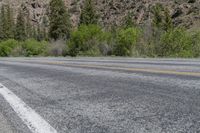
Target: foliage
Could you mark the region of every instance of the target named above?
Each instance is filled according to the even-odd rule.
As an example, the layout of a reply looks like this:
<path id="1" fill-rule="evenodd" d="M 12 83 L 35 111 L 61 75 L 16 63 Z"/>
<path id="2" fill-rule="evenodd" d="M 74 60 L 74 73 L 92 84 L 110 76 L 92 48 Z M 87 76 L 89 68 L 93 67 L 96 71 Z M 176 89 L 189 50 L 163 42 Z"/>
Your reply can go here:
<path id="1" fill-rule="evenodd" d="M 160 28 L 162 24 L 163 15 L 162 17 L 163 6 L 160 4 L 155 4 L 157 5 L 153 6 L 152 11 L 153 15 L 154 15 L 152 24 L 153 24 L 154 27 L 156 27 Z"/>
<path id="2" fill-rule="evenodd" d="M 172 19 L 170 13 L 169 9 L 168 8 L 164 8 L 161 4 L 155 4 L 157 5 L 153 6 L 152 11 L 153 15 L 153 19 L 152 23 L 155 29 L 156 27 L 157 29 L 167 31 L 172 29 L 173 27 Z"/>
<path id="3" fill-rule="evenodd" d="M 98 15 L 96 14 L 96 10 L 93 4 L 93 1 L 91 0 L 86 0 L 84 4 L 84 8 L 82 10 L 80 17 L 80 25 L 83 24 L 87 25 L 92 24 L 97 24 L 98 22 Z"/>
<path id="4" fill-rule="evenodd" d="M 136 28 L 128 28 L 126 29 L 121 29 L 117 32 L 116 41 L 116 45 L 114 47 L 114 54 L 118 56 L 131 56 L 133 54 L 133 50 L 137 42 L 139 35 L 139 30 Z"/>
<path id="5" fill-rule="evenodd" d="M 192 44 L 192 50 L 194 57 L 200 57 L 200 31 L 195 33 L 192 35 L 193 46 Z"/>
<path id="6" fill-rule="evenodd" d="M 47 44 L 47 42 L 43 41 L 40 42 L 33 39 L 29 39 L 25 41 L 17 41 L 13 39 L 11 39 L 4 41 L 0 42 L 0 56 L 4 57 L 9 56 L 36 56 L 43 55 L 44 57 L 47 47 L 48 42 Z"/>
<path id="7" fill-rule="evenodd" d="M 161 40 L 160 44 L 157 48 L 157 50 L 158 56 L 165 57 L 192 57 L 192 39 L 190 35 L 183 29 L 179 28 L 175 28 L 175 29 L 168 31 L 161 36 Z"/>
<path id="8" fill-rule="evenodd" d="M 55 40 L 62 39 L 68 39 L 70 35 L 71 27 L 70 21 L 70 17 L 67 11 L 64 3 L 63 0 L 51 0 L 50 5 L 50 11 L 49 16 L 50 24 L 49 33 L 49 37 Z"/>
<path id="9" fill-rule="evenodd" d="M 25 56 L 33 56 L 44 55 L 47 48 L 47 44 L 49 44 L 45 41 L 42 41 L 40 42 L 34 39 L 29 39 L 23 42 L 23 48 L 25 52 Z"/>
<path id="10" fill-rule="evenodd" d="M 172 21 L 169 10 L 170 9 L 166 8 L 164 10 L 164 18 L 162 26 L 164 31 L 167 31 L 173 29 L 173 25 Z"/>
<path id="11" fill-rule="evenodd" d="M 75 56 L 81 53 L 82 54 L 84 55 L 85 53 L 91 55 L 99 55 L 100 53 L 100 52 L 99 48 L 102 43 L 102 42 L 107 43 L 109 39 L 110 36 L 109 33 L 104 32 L 100 26 L 94 25 L 81 25 L 77 30 L 72 33 L 71 38 L 68 44 L 69 49 L 69 53 L 71 56 Z"/>
<path id="12" fill-rule="evenodd" d="M 7 5 L 2 5 L 0 15 L 0 56 L 64 56 L 68 55 L 75 56 L 79 55 L 84 56 L 106 56 L 110 55 L 121 56 L 132 56 L 153 57 L 200 57 L 200 32 L 198 31 L 194 33 L 179 27 L 174 27 L 171 16 L 170 11 L 165 7 L 160 4 L 156 4 L 152 9 L 153 19 L 148 21 L 146 24 L 139 26 L 135 25 L 133 18 L 133 12 L 129 12 L 124 18 L 122 25 L 120 26 L 115 23 L 107 27 L 102 27 L 98 25 L 98 16 L 94 5 L 93 0 L 86 0 L 81 13 L 79 26 L 72 31 L 69 14 L 64 5 L 63 0 L 51 0 L 49 17 L 44 17 L 41 22 L 36 25 L 31 22 L 29 14 L 25 14 L 23 10 L 19 10 L 16 22 L 14 20 L 12 9 Z M 47 40 L 50 42 L 43 41 L 41 40 Z"/>
<path id="13" fill-rule="evenodd" d="M 11 39 L 12 38 L 13 40 L 14 36 L 14 25 L 13 12 L 9 5 L 6 6 L 6 10 L 7 12 L 6 13 L 7 25 L 6 29 L 7 39 Z"/>
<path id="14" fill-rule="evenodd" d="M 14 25 L 13 14 L 11 9 L 9 5 L 2 5 L 1 9 L 0 22 L 0 38 L 1 40 L 5 40 L 10 39 L 14 37 Z"/>
<path id="15" fill-rule="evenodd" d="M 16 27 L 15 30 L 16 28 L 15 35 L 15 39 L 21 41 L 25 40 L 27 36 L 26 35 L 26 28 L 24 14 L 22 10 L 20 10 L 17 17 Z"/>
<path id="16" fill-rule="evenodd" d="M 135 26 L 135 22 L 133 20 L 133 15 L 130 11 L 125 17 L 124 19 L 123 26 L 125 28 L 134 27 Z"/>
<path id="17" fill-rule="evenodd" d="M 28 11 L 28 14 L 26 16 L 26 22 L 25 27 L 26 25 L 25 30 L 26 28 L 26 34 L 27 38 L 34 38 L 33 31 L 34 29 L 32 28 L 34 28 L 31 24 L 30 15 Z"/>
<path id="18" fill-rule="evenodd" d="M 7 40 L 2 42 L 0 42 L 0 56 L 6 57 L 4 56 L 10 56 L 12 52 L 12 50 L 19 46 L 21 44 L 17 41 L 12 39 Z"/>

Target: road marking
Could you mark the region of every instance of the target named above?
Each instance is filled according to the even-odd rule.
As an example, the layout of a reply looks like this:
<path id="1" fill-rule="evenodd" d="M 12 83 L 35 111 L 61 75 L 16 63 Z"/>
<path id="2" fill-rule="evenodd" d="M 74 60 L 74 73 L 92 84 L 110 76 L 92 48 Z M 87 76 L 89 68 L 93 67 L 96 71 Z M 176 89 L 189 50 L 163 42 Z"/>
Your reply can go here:
<path id="1" fill-rule="evenodd" d="M 0 83 L 0 93 L 4 98 L 10 105 L 17 114 L 28 127 L 32 133 L 57 133 L 57 131 L 49 124 L 38 114 L 32 109 L 24 102 L 11 91 Z"/>
<path id="2" fill-rule="evenodd" d="M 114 66 L 104 65 L 105 66 L 101 65 L 87 64 L 67 64 L 63 62 L 56 62 L 46 61 L 40 62 L 26 61 L 26 63 L 37 63 L 47 65 L 45 64 L 54 65 L 60 65 L 68 67 L 78 67 L 87 68 L 102 69 L 115 70 L 119 70 L 133 72 L 142 72 L 158 74 L 169 74 L 173 75 L 188 76 L 200 77 L 200 72 L 193 72 L 181 71 L 169 70 L 163 69 L 147 68 L 135 68 L 119 66 L 113 65 Z M 24 62 L 20 62 L 18 63 L 22 63 Z M 10 62 L 12 62 L 11 60 Z"/>
<path id="3" fill-rule="evenodd" d="M 89 64 L 91 65 L 83 64 L 66 64 L 62 62 L 46 62 L 47 64 L 62 65 L 66 66 L 67 67 L 76 67 L 93 68 L 101 69 L 118 70 L 134 72 L 145 72 L 149 73 L 164 74 L 180 75 L 183 76 L 191 76 L 200 77 L 200 73 L 198 72 L 190 72 L 182 71 L 166 70 L 159 69 L 145 68 L 125 68 L 121 66 L 109 66 L 97 65 Z"/>

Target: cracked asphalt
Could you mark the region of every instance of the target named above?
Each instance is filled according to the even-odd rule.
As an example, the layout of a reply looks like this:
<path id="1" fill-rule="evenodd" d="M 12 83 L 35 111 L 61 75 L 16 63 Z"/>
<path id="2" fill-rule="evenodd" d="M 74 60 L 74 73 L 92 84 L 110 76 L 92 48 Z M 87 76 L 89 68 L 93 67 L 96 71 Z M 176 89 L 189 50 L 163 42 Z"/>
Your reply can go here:
<path id="1" fill-rule="evenodd" d="M 29 106 L 39 114 L 45 120 L 60 133 L 200 133 L 200 59 L 145 59 L 123 58 L 90 58 L 86 57 L 72 58 L 0 58 L 0 82 L 15 94 Z M 32 133 L 1 95 L 0 96 L 0 133 Z"/>

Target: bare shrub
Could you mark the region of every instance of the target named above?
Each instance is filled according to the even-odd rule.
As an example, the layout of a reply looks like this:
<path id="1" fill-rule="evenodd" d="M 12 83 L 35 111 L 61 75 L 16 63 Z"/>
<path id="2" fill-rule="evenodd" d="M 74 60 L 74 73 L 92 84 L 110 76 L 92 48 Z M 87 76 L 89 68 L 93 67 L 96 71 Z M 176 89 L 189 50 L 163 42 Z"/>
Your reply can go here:
<path id="1" fill-rule="evenodd" d="M 47 50 L 47 55 L 50 56 L 65 56 L 67 53 L 67 46 L 65 41 L 63 40 L 56 40 L 58 41 L 54 41 L 50 42 Z"/>

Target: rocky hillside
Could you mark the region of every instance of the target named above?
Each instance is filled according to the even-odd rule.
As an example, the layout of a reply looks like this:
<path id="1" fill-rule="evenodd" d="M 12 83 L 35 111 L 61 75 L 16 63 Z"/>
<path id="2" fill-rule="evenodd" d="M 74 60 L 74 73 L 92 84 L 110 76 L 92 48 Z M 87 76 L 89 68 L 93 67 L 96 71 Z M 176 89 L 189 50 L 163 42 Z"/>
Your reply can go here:
<path id="1" fill-rule="evenodd" d="M 129 11 L 134 13 L 133 18 L 138 24 L 144 24 L 148 20 L 152 18 L 151 10 L 152 6 L 156 4 L 157 3 L 162 3 L 164 6 L 169 8 L 171 16 L 175 25 L 183 25 L 189 28 L 197 26 L 200 22 L 200 0 L 94 0 L 97 10 L 98 15 L 99 14 L 100 18 L 99 22 L 103 25 L 109 25 L 113 24 L 120 25 L 123 19 Z M 0 5 L 5 4 L 10 4 L 14 10 L 15 14 L 19 8 L 23 8 L 23 9 L 26 13 L 28 12 L 30 13 L 30 17 L 33 23 L 42 23 L 43 18 L 48 15 L 48 4 L 50 0 L 0 0 Z M 84 0 L 65 0 L 66 6 L 68 9 L 71 15 L 72 25 L 76 26 L 79 20 L 79 15 L 80 15 Z M 23 4 L 23 6 L 22 7 L 19 5 Z"/>

